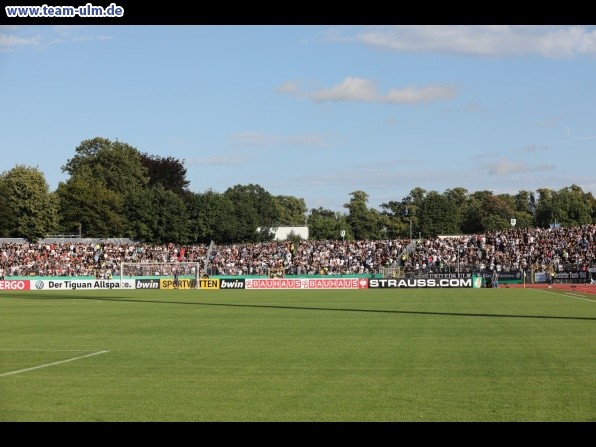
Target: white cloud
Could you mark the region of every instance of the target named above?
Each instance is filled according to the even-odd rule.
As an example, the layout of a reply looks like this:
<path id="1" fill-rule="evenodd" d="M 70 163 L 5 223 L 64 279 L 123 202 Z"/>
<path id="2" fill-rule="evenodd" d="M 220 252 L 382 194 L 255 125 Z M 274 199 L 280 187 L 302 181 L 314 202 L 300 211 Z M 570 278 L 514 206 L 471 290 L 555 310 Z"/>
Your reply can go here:
<path id="1" fill-rule="evenodd" d="M 410 52 L 431 52 L 461 54 L 476 56 L 539 55 L 546 57 L 569 57 L 585 55 L 596 55 L 596 31 L 593 27 L 577 26 L 557 26 L 535 25 L 529 26 L 437 25 L 401 25 L 372 27 L 353 36 L 351 40 L 387 50 Z M 332 38 L 336 41 L 347 41 L 347 36 L 339 38 L 337 29 Z"/>
<path id="2" fill-rule="evenodd" d="M 366 79 L 355 77 L 347 77 L 339 84 L 329 89 L 320 90 L 320 91 L 309 94 L 315 101 L 339 101 L 346 100 L 365 101 L 376 102 L 380 100 L 376 87 L 372 81 Z"/>
<path id="3" fill-rule="evenodd" d="M 77 42 L 96 41 L 101 41 L 112 40 L 113 37 L 109 35 L 84 35 L 82 36 L 75 36 L 73 37 L 69 40 L 66 42 Z"/>
<path id="4" fill-rule="evenodd" d="M 298 87 L 296 83 L 292 82 L 287 82 L 279 86 L 276 90 L 276 92 L 280 93 L 289 94 L 295 93 L 298 91 Z"/>
<path id="5" fill-rule="evenodd" d="M 113 36 L 102 34 L 80 34 L 81 30 L 87 30 L 87 27 L 75 26 L 54 26 L 50 27 L 34 26 L 36 27 L 28 26 L 17 27 L 11 26 L 0 27 L 0 52 L 27 48 L 44 49 L 56 45 L 92 41 L 100 41 L 111 40 Z M 31 30 L 36 30 L 36 34 L 30 35 Z"/>
<path id="6" fill-rule="evenodd" d="M 435 101 L 451 99 L 455 97 L 456 93 L 455 89 L 451 87 L 439 86 L 429 86 L 421 88 L 410 87 L 401 90 L 391 89 L 383 102 L 398 104 L 407 103 L 433 102 Z"/>
<path id="7" fill-rule="evenodd" d="M 0 51 L 20 48 L 27 47 L 39 47 L 42 41 L 42 36 L 38 35 L 27 37 L 21 37 L 17 35 L 13 34 L 0 34 Z"/>
<path id="8" fill-rule="evenodd" d="M 355 101 L 366 102 L 396 104 L 412 104 L 426 102 L 431 102 L 450 99 L 456 97 L 456 91 L 453 87 L 445 86 L 433 85 L 422 87 L 407 87 L 403 89 L 391 89 L 385 94 L 380 93 L 373 81 L 365 78 L 357 77 L 347 77 L 334 87 L 311 92 L 300 92 L 298 86 L 290 83 L 284 84 L 285 88 L 278 88 L 277 92 L 296 94 L 302 96 L 308 97 L 317 102 Z"/>
<path id="9" fill-rule="evenodd" d="M 52 28 L 55 32 L 66 35 L 74 31 L 79 30 L 83 28 L 83 25 L 53 25 Z"/>
<path id="10" fill-rule="evenodd" d="M 545 163 L 534 165 L 529 165 L 523 162 L 513 162 L 504 158 L 502 158 L 494 163 L 486 163 L 484 166 L 490 175 L 495 175 L 499 176 L 520 173 L 549 171 L 554 170 L 556 166 Z"/>
<path id="11" fill-rule="evenodd" d="M 488 169 L 488 173 L 492 175 L 504 175 L 519 172 L 523 172 L 527 170 L 526 164 L 522 162 L 512 162 L 506 159 L 501 159 L 495 163 L 486 165 Z"/>

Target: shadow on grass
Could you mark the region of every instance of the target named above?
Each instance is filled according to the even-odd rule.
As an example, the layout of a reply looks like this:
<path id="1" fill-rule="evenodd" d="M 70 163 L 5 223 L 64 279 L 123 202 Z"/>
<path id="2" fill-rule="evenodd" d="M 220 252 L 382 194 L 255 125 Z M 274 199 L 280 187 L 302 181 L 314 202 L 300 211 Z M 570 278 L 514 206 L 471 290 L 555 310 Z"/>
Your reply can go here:
<path id="1" fill-rule="evenodd" d="M 28 296 L 26 300 L 82 300 L 147 303 L 158 304 L 200 306 L 228 307 L 237 308 L 261 308 L 318 311 L 351 312 L 390 314 L 433 315 L 447 316 L 470 317 L 509 318 L 568 320 L 596 321 L 596 317 L 572 316 L 523 315 L 507 314 L 469 313 L 425 311 L 389 310 L 377 309 L 365 309 L 343 308 L 292 306 L 257 304 L 210 303 L 205 302 L 160 301 L 122 297 L 109 297 L 99 296 L 83 297 L 79 295 L 76 297 L 67 297 L 48 294 L 44 294 L 36 292 L 35 297 Z"/>

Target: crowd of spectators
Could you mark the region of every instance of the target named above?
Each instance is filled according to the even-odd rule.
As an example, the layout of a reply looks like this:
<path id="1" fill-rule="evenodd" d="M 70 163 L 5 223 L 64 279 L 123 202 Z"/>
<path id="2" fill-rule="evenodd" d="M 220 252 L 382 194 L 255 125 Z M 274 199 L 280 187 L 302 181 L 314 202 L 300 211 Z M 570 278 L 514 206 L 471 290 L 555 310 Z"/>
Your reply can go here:
<path id="1" fill-rule="evenodd" d="M 67 240 L 55 242 L 18 242 L 4 241 L 0 243 L 0 277 L 23 276 L 80 276 L 105 277 L 120 276 L 121 263 L 199 262 L 200 270 L 210 275 L 231 276 L 247 275 L 267 276 L 271 269 L 283 269 L 284 275 L 315 275 L 378 274 L 384 268 L 399 268 L 408 273 L 481 272 L 485 270 L 508 271 L 533 268 L 558 271 L 569 265 L 588 266 L 596 264 L 596 224 L 575 227 L 512 229 L 477 235 L 466 235 L 421 239 L 326 241 L 278 241 L 243 244 L 209 246 L 204 244 L 188 245 L 169 244 L 155 245 L 132 242 L 115 242 L 108 240 Z"/>
<path id="2" fill-rule="evenodd" d="M 573 227 L 518 229 L 490 232 L 481 235 L 446 237 L 420 241 L 410 255 L 402 257 L 404 267 L 410 271 L 418 272 L 431 270 L 436 271 L 459 271 L 481 272 L 486 270 L 495 271 L 510 271 L 531 269 L 546 271 L 561 271 L 565 268 L 576 268 L 596 264 L 596 224 Z"/>

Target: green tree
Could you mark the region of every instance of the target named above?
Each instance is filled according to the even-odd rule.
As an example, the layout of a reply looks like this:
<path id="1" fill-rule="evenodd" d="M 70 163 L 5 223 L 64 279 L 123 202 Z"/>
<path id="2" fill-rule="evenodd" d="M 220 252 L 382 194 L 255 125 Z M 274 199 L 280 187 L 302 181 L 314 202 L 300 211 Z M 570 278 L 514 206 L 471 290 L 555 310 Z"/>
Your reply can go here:
<path id="1" fill-rule="evenodd" d="M 277 224 L 280 226 L 304 226 L 306 222 L 306 216 L 307 208 L 304 199 L 285 195 L 273 196 L 278 210 L 278 215 L 279 215 Z"/>
<path id="2" fill-rule="evenodd" d="M 511 218 L 516 218 L 520 215 L 520 226 L 523 224 L 524 216 L 516 211 L 516 197 L 508 194 L 494 195 L 492 191 L 488 191 L 484 190 L 475 192 L 470 195 L 468 207 L 463 222 L 462 228 L 466 234 L 477 233 L 482 233 L 486 231 L 503 230 L 510 228 L 510 224 Z"/>
<path id="3" fill-rule="evenodd" d="M 595 199 L 591 192 L 587 192 L 589 193 L 585 193 L 585 199 L 587 203 L 592 210 L 591 217 L 591 221 L 592 223 L 596 223 L 596 197 Z"/>
<path id="4" fill-rule="evenodd" d="M 480 191 L 477 191 L 469 195 L 468 200 L 468 205 L 466 208 L 461 225 L 462 232 L 468 234 L 483 233 L 484 229 L 482 221 L 487 215 L 484 205 L 487 198 L 492 197 L 494 193 L 491 191 L 484 190 Z"/>
<path id="5" fill-rule="evenodd" d="M 11 237 L 17 233 L 18 219 L 19 221 L 18 211 L 17 207 L 10 195 L 8 186 L 5 180 L 6 172 L 0 175 L 0 237 Z"/>
<path id="6" fill-rule="evenodd" d="M 75 156 L 68 160 L 62 167 L 62 171 L 68 173 L 71 179 L 81 179 L 84 183 L 91 179 L 98 183 L 98 193 L 102 194 L 101 200 L 114 200 L 114 205 L 109 214 L 109 221 L 117 225 L 112 228 L 111 233 L 105 234 L 104 237 L 121 237 L 122 233 L 130 234 L 134 230 L 126 228 L 130 225 L 134 225 L 134 216 L 127 216 L 124 212 L 123 204 L 128 202 L 150 184 L 147 168 L 142 164 L 142 154 L 134 147 L 119 141 L 114 142 L 105 138 L 98 137 L 82 141 L 75 150 Z M 102 223 L 88 223 L 87 228 L 94 232 L 105 233 Z M 67 216 L 63 216 L 62 220 L 66 223 L 71 219 Z M 76 201 L 75 197 L 71 197 L 70 201 Z M 104 209 L 97 209 L 101 213 Z"/>
<path id="7" fill-rule="evenodd" d="M 189 243 L 191 235 L 189 218 L 184 201 L 180 196 L 171 190 L 165 188 L 160 182 L 154 186 L 131 194 L 125 205 L 125 214 L 130 217 L 131 221 L 129 229 L 131 237 L 145 242 L 163 244 L 171 242 L 181 244 Z"/>
<path id="8" fill-rule="evenodd" d="M 44 175 L 38 168 L 19 164 L 12 169 L 0 174 L 0 205 L 1 209 L 0 234 L 6 237 L 21 237 L 35 241 L 55 231 L 57 227 L 57 206 L 55 196 L 50 191 Z"/>
<path id="9" fill-rule="evenodd" d="M 520 190 L 514 197 L 514 202 L 515 211 L 520 212 L 525 212 L 531 215 L 535 212 L 535 202 L 534 193 L 526 190 Z"/>
<path id="10" fill-rule="evenodd" d="M 515 228 L 527 228 L 533 226 L 535 208 L 536 206 L 534 193 L 526 190 L 520 190 L 514 197 L 514 217 L 516 220 Z"/>
<path id="11" fill-rule="evenodd" d="M 541 188 L 537 190 L 538 194 L 538 197 L 534 219 L 536 226 L 546 228 L 558 218 L 560 223 L 560 218 L 562 214 L 560 210 L 554 208 L 554 198 L 555 192 L 549 188 Z"/>
<path id="12" fill-rule="evenodd" d="M 371 239 L 375 239 L 375 235 L 377 231 L 378 224 L 378 220 L 371 210 L 368 207 L 368 194 L 363 191 L 354 191 L 350 193 L 352 197 L 349 202 L 344 204 L 344 208 L 348 208 L 347 220 L 356 240 Z"/>
<path id="13" fill-rule="evenodd" d="M 455 187 L 457 188 L 447 189 L 443 194 L 450 202 L 454 203 L 457 211 L 456 219 L 458 228 L 458 233 L 463 232 L 463 225 L 464 217 L 466 213 L 469 202 L 469 195 L 468 190 L 462 187 Z"/>
<path id="14" fill-rule="evenodd" d="M 208 244 L 212 240 L 219 244 L 225 244 L 235 242 L 235 224 L 232 218 L 234 214 L 234 203 L 223 194 L 208 190 L 202 193 L 187 193 L 184 200 L 189 214 L 191 239 L 196 242 Z"/>
<path id="15" fill-rule="evenodd" d="M 161 184 L 165 189 L 173 192 L 180 196 L 189 191 L 188 188 L 190 183 L 186 178 L 187 170 L 184 166 L 184 162 L 171 156 L 165 157 L 151 155 L 144 153 L 141 156 L 141 163 L 146 169 L 148 176 L 148 186 L 151 187 Z"/>
<path id="16" fill-rule="evenodd" d="M 460 233 L 460 219 L 458 209 L 455 201 L 451 200 L 446 196 L 435 191 L 430 191 L 424 198 L 419 208 L 420 226 L 420 230 L 423 238 L 434 237 L 441 234 L 451 235 Z"/>
<path id="17" fill-rule="evenodd" d="M 493 215 L 501 218 L 507 222 L 507 225 L 510 225 L 510 220 L 515 214 L 515 198 L 508 194 L 499 194 L 485 197 L 483 203 L 483 208 L 485 216 L 489 216 Z"/>
<path id="18" fill-rule="evenodd" d="M 344 240 L 350 240 L 354 239 L 352 231 L 348 223 L 345 215 L 337 212 L 320 207 L 316 209 L 312 209 L 307 219 L 307 223 L 309 228 L 309 238 L 312 240 L 337 240 L 342 239 L 341 234 L 341 230 L 345 231 Z"/>
<path id="19" fill-rule="evenodd" d="M 149 181 L 147 170 L 142 163 L 141 153 L 135 148 L 125 143 L 117 141 L 113 142 L 108 139 L 97 137 L 89 140 L 85 140 L 75 149 L 76 155 L 72 158 L 62 167 L 62 171 L 74 176 L 84 168 L 88 169 L 97 181 L 101 181 L 106 188 L 117 193 L 123 198 L 147 186 Z"/>
<path id="20" fill-rule="evenodd" d="M 419 209 L 427 193 L 425 189 L 418 187 L 412 189 L 408 195 L 402 201 L 404 212 L 404 222 L 408 223 L 407 232 L 408 238 L 411 234 L 415 240 L 417 234 L 421 232 L 420 224 Z"/>
<path id="21" fill-rule="evenodd" d="M 484 217 L 481 223 L 483 228 L 485 232 L 488 231 L 506 230 L 510 228 L 510 219 L 512 218 L 506 219 L 501 216 L 493 214 L 489 214 Z"/>
<path id="22" fill-rule="evenodd" d="M 563 188 L 558 191 L 546 188 L 538 189 L 539 197 L 536 209 L 535 220 L 536 225 L 545 228 L 552 224 L 558 224 L 562 226 L 574 226 L 591 223 L 594 210 L 590 199 L 591 195 L 585 194 L 581 188 L 575 184 L 571 186 Z"/>
<path id="23" fill-rule="evenodd" d="M 408 237 L 411 218 L 408 207 L 403 202 L 391 201 L 381 204 L 381 215 L 385 222 L 385 226 L 387 229 L 387 237 L 390 239 L 397 239 L 401 237 Z"/>
<path id="24" fill-rule="evenodd" d="M 251 242 L 268 241 L 273 239 L 274 234 L 271 229 L 277 226 L 279 218 L 279 210 L 272 195 L 259 185 L 251 184 L 247 185 L 236 185 L 227 189 L 224 194 L 234 205 L 233 213 L 230 217 L 234 223 L 234 227 L 233 242 Z"/>
<path id="25" fill-rule="evenodd" d="M 76 175 L 72 176 L 65 182 L 60 183 L 56 191 L 56 195 L 58 199 L 59 221 L 61 231 L 68 233 L 78 233 L 80 227 L 82 234 L 86 237 L 124 237 L 127 225 L 123 215 L 124 199 L 117 193 L 107 188 L 102 180 L 96 178 L 89 167 L 80 167 Z"/>
<path id="26" fill-rule="evenodd" d="M 566 209 L 567 219 L 564 224 L 568 226 L 578 226 L 591 223 L 593 210 L 589 196 L 577 185 L 573 184 L 569 187 L 563 188 L 558 192 L 559 199 L 562 203 L 562 206 Z"/>
<path id="27" fill-rule="evenodd" d="M 353 197 L 349 203 L 344 204 L 344 207 L 348 209 L 347 221 L 356 240 L 367 240 L 382 239 L 386 238 L 386 220 L 382 218 L 380 213 L 376 210 L 368 208 L 368 194 L 362 191 L 354 191 L 349 194 Z"/>

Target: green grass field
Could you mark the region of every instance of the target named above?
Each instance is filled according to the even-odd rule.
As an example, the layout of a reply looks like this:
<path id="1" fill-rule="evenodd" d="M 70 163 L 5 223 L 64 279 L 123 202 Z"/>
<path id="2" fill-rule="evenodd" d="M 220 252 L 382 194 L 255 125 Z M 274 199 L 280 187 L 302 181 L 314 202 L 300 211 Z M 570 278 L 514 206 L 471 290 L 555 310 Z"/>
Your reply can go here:
<path id="1" fill-rule="evenodd" d="M 232 290 L 9 292 L 0 293 L 0 421 L 347 421 L 546 421 L 596 421 L 596 297 L 529 289 L 381 289 L 338 291 L 254 291 Z"/>

